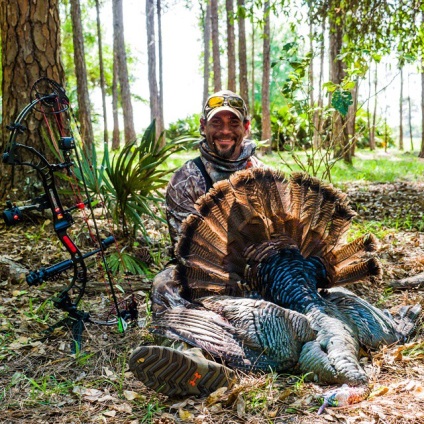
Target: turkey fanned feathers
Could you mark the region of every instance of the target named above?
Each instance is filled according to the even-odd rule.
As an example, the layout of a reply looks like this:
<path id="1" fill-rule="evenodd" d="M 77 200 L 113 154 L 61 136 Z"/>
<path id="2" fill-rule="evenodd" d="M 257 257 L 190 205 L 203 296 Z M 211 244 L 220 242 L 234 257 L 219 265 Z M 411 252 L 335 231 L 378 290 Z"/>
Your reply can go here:
<path id="1" fill-rule="evenodd" d="M 379 275 L 381 271 L 377 261 L 373 260 L 369 264 L 369 252 L 375 251 L 375 237 L 366 236 L 348 244 L 344 243 L 344 237 L 352 219 L 356 214 L 347 203 L 345 194 L 329 185 L 302 173 L 295 173 L 287 180 L 281 172 L 260 168 L 256 168 L 233 174 L 229 180 L 221 181 L 197 201 L 195 206 L 200 215 L 191 215 L 183 224 L 182 236 L 176 248 L 176 252 L 179 259 L 183 285 L 189 290 L 196 289 L 202 296 L 208 293 L 225 295 L 231 293 L 247 294 L 242 292 L 249 258 L 244 252 L 251 250 L 250 246 L 271 242 L 279 244 L 279 249 L 295 246 L 305 258 L 316 256 L 322 261 L 327 271 L 326 282 L 322 281 L 322 287 L 330 287 L 340 284 L 345 284 L 374 275 Z M 217 292 L 216 281 L 217 276 L 220 281 L 225 281 Z M 201 284 L 198 278 L 200 269 L 204 277 Z M 214 289 L 209 291 L 211 283 Z"/>

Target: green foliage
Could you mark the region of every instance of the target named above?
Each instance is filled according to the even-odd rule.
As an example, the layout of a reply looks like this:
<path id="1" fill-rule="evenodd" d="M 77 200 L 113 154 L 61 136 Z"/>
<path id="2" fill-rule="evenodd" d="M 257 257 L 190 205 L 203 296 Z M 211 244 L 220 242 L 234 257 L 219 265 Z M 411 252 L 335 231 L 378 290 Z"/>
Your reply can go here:
<path id="1" fill-rule="evenodd" d="M 102 193 L 108 209 L 111 213 L 114 220 L 121 223 L 123 232 L 127 234 L 132 233 L 134 236 L 137 230 L 144 230 L 142 216 L 147 215 L 156 220 L 157 216 L 152 210 L 151 204 L 161 202 L 162 196 L 158 190 L 165 187 L 168 181 L 166 177 L 172 170 L 160 168 L 172 153 L 186 148 L 190 141 L 186 138 L 181 138 L 161 147 L 162 134 L 156 142 L 155 122 L 153 121 L 144 133 L 139 144 L 127 145 L 110 160 L 108 152 L 105 152 L 105 162 L 107 178 L 102 188 Z"/>
<path id="2" fill-rule="evenodd" d="M 334 108 L 343 116 L 347 116 L 349 106 L 353 104 L 352 95 L 350 91 L 342 90 L 338 90 L 333 93 L 331 103 Z"/>
<path id="3" fill-rule="evenodd" d="M 194 114 L 183 119 L 178 119 L 175 123 L 170 123 L 166 131 L 166 137 L 172 140 L 178 137 L 186 136 L 191 137 L 199 137 L 199 130 L 200 114 Z"/>
<path id="4" fill-rule="evenodd" d="M 143 261 L 136 257 L 130 254 L 123 252 L 114 252 L 109 255 L 107 259 L 108 265 L 110 269 L 113 273 L 129 273 L 135 275 L 146 275 L 148 272 L 146 265 Z"/>
<path id="5" fill-rule="evenodd" d="M 360 148 L 365 148 L 369 147 L 370 136 L 370 132 L 369 123 L 373 118 L 363 109 L 359 109 L 356 114 L 356 118 L 355 123 L 356 129 L 355 129 L 357 136 L 356 146 Z M 395 146 L 395 141 L 393 131 L 389 126 L 385 120 L 378 116 L 376 120 L 375 133 L 375 139 L 376 147 L 382 148 L 393 147 Z"/>

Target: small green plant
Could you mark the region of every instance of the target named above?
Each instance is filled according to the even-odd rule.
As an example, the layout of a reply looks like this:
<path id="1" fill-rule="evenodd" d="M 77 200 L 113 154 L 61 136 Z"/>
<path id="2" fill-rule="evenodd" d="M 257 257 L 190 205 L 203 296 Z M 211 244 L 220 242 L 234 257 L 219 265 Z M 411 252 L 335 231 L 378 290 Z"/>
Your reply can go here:
<path id="1" fill-rule="evenodd" d="M 34 306 L 34 299 L 30 297 L 28 303 L 28 309 L 24 310 L 24 314 L 28 320 L 32 320 L 43 324 L 47 324 L 50 316 L 47 306 L 51 303 L 49 299 L 45 300 L 42 304 L 38 306 Z"/>
<path id="2" fill-rule="evenodd" d="M 387 304 L 387 302 L 393 294 L 393 288 L 391 287 L 386 287 L 380 297 L 378 301 L 377 299 L 376 306 L 378 307 L 382 307 Z"/>
<path id="3" fill-rule="evenodd" d="M 424 355 L 424 342 L 418 342 L 407 348 L 402 351 L 402 355 L 407 356 L 411 358 L 422 358 Z"/>
<path id="4" fill-rule="evenodd" d="M 141 419 L 140 423 L 144 423 L 149 424 L 153 423 L 153 420 L 155 416 L 159 414 L 163 411 L 164 407 L 160 405 L 158 400 L 152 399 L 146 406 L 144 413 L 144 417 L 142 418 Z"/>

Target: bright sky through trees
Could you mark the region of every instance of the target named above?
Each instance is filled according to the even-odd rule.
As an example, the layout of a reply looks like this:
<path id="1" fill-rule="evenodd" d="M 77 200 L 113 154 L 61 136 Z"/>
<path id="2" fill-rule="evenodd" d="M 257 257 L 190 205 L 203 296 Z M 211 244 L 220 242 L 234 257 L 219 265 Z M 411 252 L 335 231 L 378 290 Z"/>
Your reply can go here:
<path id="1" fill-rule="evenodd" d="M 163 35 L 164 87 L 164 111 L 165 125 L 201 111 L 203 85 L 201 68 L 202 34 L 199 26 L 197 5 L 193 5 L 193 10 L 189 10 L 184 6 L 184 2 L 177 2 L 169 10 L 165 10 L 162 20 Z M 136 63 L 130 66 L 130 73 L 134 79 L 131 85 L 132 94 L 147 101 L 149 97 L 148 84 L 146 33 L 145 0 L 124 0 L 124 16 L 125 40 Z M 396 67 L 396 58 L 386 58 L 380 66 L 378 86 L 380 90 L 387 85 L 387 89 L 380 94 L 378 104 L 379 114 L 388 116 L 389 125 L 397 128 L 398 122 L 399 71 Z M 419 76 L 414 66 L 410 65 L 405 67 L 405 98 L 410 94 L 413 100 L 413 111 L 414 121 L 419 120 Z M 136 131 L 141 132 L 150 122 L 149 105 L 137 100 L 133 102 Z M 102 16 L 106 40 L 108 44 L 112 45 L 112 21 L 110 4 L 106 3 L 102 9 Z M 362 87 L 360 95 L 362 102 L 368 98 L 368 80 L 359 82 Z M 100 114 L 100 100 L 94 101 Z M 278 25 L 275 21 L 271 23 L 271 34 L 274 30 L 273 26 Z M 301 33 L 306 36 L 307 28 Z M 157 38 L 157 26 L 155 29 Z"/>
<path id="2" fill-rule="evenodd" d="M 201 112 L 203 82 L 200 68 L 201 32 L 198 28 L 196 13 L 185 8 L 183 4 L 179 3 L 166 12 L 162 19 L 163 36 L 164 84 L 164 116 L 166 125 L 191 114 Z M 147 100 L 149 98 L 147 61 L 145 1 L 135 0 L 125 0 L 124 5 L 124 16 L 125 42 L 129 46 L 131 54 L 138 61 L 130 68 L 130 72 L 135 79 L 131 84 L 132 94 Z M 136 131 L 140 131 L 150 123 L 150 113 L 148 104 L 143 104 L 139 101 L 133 102 Z M 112 34 L 112 20 L 111 13 L 107 13 L 105 4 L 103 12 L 106 41 L 111 44 Z M 155 29 L 157 37 L 157 26 Z"/>

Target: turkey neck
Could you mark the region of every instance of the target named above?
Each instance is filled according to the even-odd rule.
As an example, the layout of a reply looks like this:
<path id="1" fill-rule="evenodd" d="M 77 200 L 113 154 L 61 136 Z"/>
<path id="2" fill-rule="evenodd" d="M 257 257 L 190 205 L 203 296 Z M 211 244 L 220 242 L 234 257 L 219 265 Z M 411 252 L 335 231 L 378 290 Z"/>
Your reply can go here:
<path id="1" fill-rule="evenodd" d="M 316 369 L 311 370 L 318 376 L 319 380 L 331 383 L 367 384 L 368 380 L 358 361 L 359 346 L 356 328 L 352 326 L 333 304 L 321 297 L 317 289 L 317 279 L 325 278 L 326 270 L 319 259 L 313 257 L 305 259 L 297 249 L 286 249 L 272 254 L 268 258 L 257 261 L 251 257 L 246 275 L 252 287 L 260 293 L 264 299 L 275 303 L 281 306 L 301 313 L 307 316 L 310 320 L 312 328 L 317 332 L 316 342 L 321 350 L 325 353 L 327 367 L 323 367 L 317 359 Z"/>

